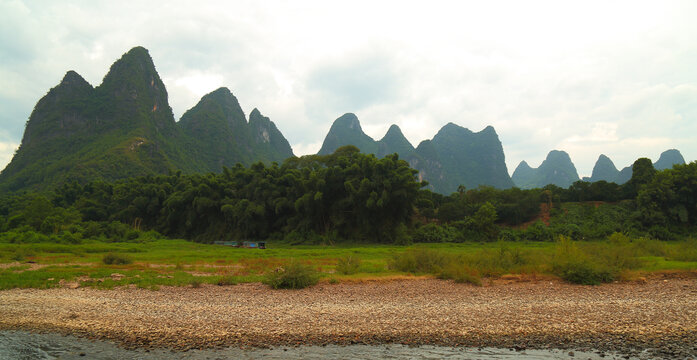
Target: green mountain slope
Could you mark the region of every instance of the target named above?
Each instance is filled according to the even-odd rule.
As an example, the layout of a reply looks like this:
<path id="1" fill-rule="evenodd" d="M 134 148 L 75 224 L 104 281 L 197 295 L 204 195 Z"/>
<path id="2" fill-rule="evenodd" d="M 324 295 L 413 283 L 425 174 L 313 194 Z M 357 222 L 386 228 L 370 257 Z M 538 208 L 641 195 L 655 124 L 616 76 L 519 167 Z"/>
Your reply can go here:
<path id="1" fill-rule="evenodd" d="M 141 47 L 135 47 L 114 63 L 100 86 L 94 89 L 75 72 L 69 71 L 61 83 L 38 102 L 27 123 L 24 137 L 15 157 L 0 175 L 0 189 L 13 190 L 24 188 L 45 188 L 68 181 L 85 181 L 91 179 L 111 179 L 165 172 L 178 169 L 192 171 L 197 169 L 177 145 L 178 130 L 168 103 L 166 90 L 147 51 Z"/>
<path id="2" fill-rule="evenodd" d="M 184 114 L 178 124 L 184 133 L 197 160 L 206 171 L 221 171 L 224 166 L 230 167 L 238 163 L 249 165 L 254 162 L 261 161 L 268 163 L 275 161 L 280 162 L 293 155 L 290 145 L 273 123 L 255 108 L 252 112 L 248 123 L 236 97 L 226 88 L 220 88 L 202 97 L 198 104 Z"/>

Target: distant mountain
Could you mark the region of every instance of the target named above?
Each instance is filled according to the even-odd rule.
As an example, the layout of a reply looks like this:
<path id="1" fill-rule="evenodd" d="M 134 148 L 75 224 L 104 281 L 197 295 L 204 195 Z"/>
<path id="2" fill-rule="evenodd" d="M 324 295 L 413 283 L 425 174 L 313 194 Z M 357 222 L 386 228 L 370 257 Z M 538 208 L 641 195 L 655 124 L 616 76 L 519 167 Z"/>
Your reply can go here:
<path id="1" fill-rule="evenodd" d="M 391 125 L 384 137 L 378 141 L 377 157 L 381 158 L 387 155 L 395 153 L 399 154 L 401 158 L 406 158 L 414 155 L 416 150 L 403 134 L 400 128 L 396 125 Z"/>
<path id="2" fill-rule="evenodd" d="M 512 175 L 512 179 L 516 186 L 523 189 L 541 188 L 549 184 L 552 184 L 563 188 L 567 188 L 574 182 L 580 180 L 575 167 L 567 153 L 563 151 L 552 150 L 547 157 L 538 168 L 531 168 L 525 161 L 521 162 Z"/>
<path id="3" fill-rule="evenodd" d="M 601 154 L 596 162 L 593 169 L 591 178 L 589 180 L 590 182 L 594 182 L 603 180 L 609 182 L 614 182 L 619 177 L 620 172 L 615 166 L 613 162 L 605 155 Z"/>
<path id="4" fill-rule="evenodd" d="M 359 148 L 362 152 L 376 154 L 378 149 L 378 145 L 374 139 L 364 133 L 362 129 L 359 121 L 355 114 L 351 113 L 346 113 L 335 120 L 326 136 L 318 155 L 325 155 L 330 154 L 340 147 L 346 145 L 353 145 Z"/>
<path id="5" fill-rule="evenodd" d="M 660 154 L 659 160 L 653 164 L 655 169 L 658 170 L 670 169 L 676 164 L 685 164 L 685 160 L 681 154 L 677 149 L 669 149 Z"/>
<path id="6" fill-rule="evenodd" d="M 191 144 L 196 156 L 197 161 L 203 165 L 206 171 L 221 171 L 223 166 L 231 167 L 237 163 L 250 164 L 257 161 L 272 162 L 280 162 L 293 155 L 290 145 L 273 123 L 256 109 L 251 112 L 248 123 L 238 101 L 228 89 L 223 87 L 216 90 L 204 96 L 196 106 L 186 112 L 178 123 Z"/>
<path id="7" fill-rule="evenodd" d="M 487 185 L 499 188 L 509 188 L 514 186 L 508 173 L 502 145 L 493 127 L 489 126 L 479 132 L 475 133 L 453 123 L 447 123 L 430 141 L 430 145 L 417 147 L 417 153 L 424 161 L 436 165 L 443 170 L 433 173 L 423 172 L 422 177 L 431 184 L 434 190 L 446 194 L 456 191 L 459 185 L 463 185 L 469 189 L 475 188 L 481 185 Z M 416 162 L 413 167 L 417 170 L 421 170 Z"/>
<path id="8" fill-rule="evenodd" d="M 630 180 L 632 176 L 632 165 L 628 166 L 619 171 L 618 172 L 611 160 L 604 155 L 601 154 L 593 170 L 593 175 L 590 180 L 591 182 L 603 180 L 610 182 L 614 182 L 618 184 L 623 184 Z M 653 164 L 656 170 L 662 170 L 672 168 L 673 165 L 678 164 L 685 164 L 685 160 L 679 151 L 675 149 L 669 149 L 660 154 L 659 160 Z M 596 169 L 598 169 L 598 176 L 596 176 Z"/>
<path id="9" fill-rule="evenodd" d="M 168 94 L 147 50 L 136 46 L 114 63 L 100 85 L 94 88 L 74 71 L 68 71 L 59 85 L 51 89 L 36 105 L 27 123 L 21 144 L 12 160 L 0 174 L 0 191 L 27 189 L 45 189 L 71 181 L 84 182 L 99 179 L 113 180 L 135 176 L 166 173 L 171 171 L 198 172 L 220 170 L 223 165 L 231 166 L 238 162 L 246 164 L 256 161 L 279 161 L 293 154 L 289 145 L 273 124 L 256 111 L 247 123 L 237 101 L 227 89 L 220 89 L 203 97 L 197 106 L 190 110 L 180 124 L 175 122 L 168 100 Z"/>
<path id="10" fill-rule="evenodd" d="M 429 181 L 429 187 L 434 191 L 446 194 L 456 191 L 460 184 L 468 188 L 474 188 L 480 185 L 488 185 L 500 188 L 508 188 L 513 186 L 507 171 L 502 146 L 494 129 L 489 126 L 480 132 L 476 133 L 452 123 L 446 125 L 430 140 L 424 141 L 415 149 L 404 136 L 398 126 L 392 125 L 384 137 L 377 142 L 363 132 L 358 119 L 354 114 L 345 114 L 334 122 L 318 154 L 329 154 L 340 146 L 353 145 L 365 153 L 372 153 L 379 157 L 383 157 L 389 154 L 396 153 L 403 159 L 409 162 L 412 167 L 419 171 L 419 179 Z"/>

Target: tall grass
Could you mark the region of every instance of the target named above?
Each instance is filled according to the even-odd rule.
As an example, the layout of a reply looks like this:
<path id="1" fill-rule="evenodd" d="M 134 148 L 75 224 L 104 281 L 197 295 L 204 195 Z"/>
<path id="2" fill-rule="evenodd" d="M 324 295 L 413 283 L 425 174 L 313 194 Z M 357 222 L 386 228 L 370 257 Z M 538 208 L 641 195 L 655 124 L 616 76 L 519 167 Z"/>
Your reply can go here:
<path id="1" fill-rule="evenodd" d="M 349 275 L 357 273 L 359 269 L 361 264 L 361 259 L 353 255 L 345 255 L 347 256 L 340 257 L 337 262 L 336 268 L 336 272 L 341 273 L 339 274 Z"/>

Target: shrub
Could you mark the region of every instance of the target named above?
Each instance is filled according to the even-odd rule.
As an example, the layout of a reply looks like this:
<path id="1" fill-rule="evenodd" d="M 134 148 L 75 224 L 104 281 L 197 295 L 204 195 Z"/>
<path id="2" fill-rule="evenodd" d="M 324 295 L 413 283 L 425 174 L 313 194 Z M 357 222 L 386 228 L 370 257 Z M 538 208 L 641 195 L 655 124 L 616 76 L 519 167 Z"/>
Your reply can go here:
<path id="1" fill-rule="evenodd" d="M 563 279 L 574 284 L 595 285 L 606 282 L 611 282 L 616 278 L 617 271 L 608 266 L 600 264 L 590 259 L 588 255 L 584 252 L 569 238 L 562 235 L 558 239 L 552 264 L 552 271 Z"/>
<path id="2" fill-rule="evenodd" d="M 415 231 L 413 236 L 413 240 L 418 243 L 452 242 L 455 238 L 455 235 L 450 227 L 446 226 L 441 226 L 434 223 L 430 223 L 420 227 Z"/>
<path id="3" fill-rule="evenodd" d="M 190 281 L 191 288 L 200 288 L 202 284 L 201 280 L 195 277 Z"/>
<path id="4" fill-rule="evenodd" d="M 234 276 L 230 275 L 226 275 L 220 277 L 217 283 L 217 285 L 221 286 L 236 285 L 238 284 Z"/>
<path id="5" fill-rule="evenodd" d="M 584 262 L 579 261 L 575 262 L 570 262 L 563 264 L 557 266 L 556 271 L 559 276 L 563 279 L 574 284 L 593 285 L 597 285 L 601 283 L 611 282 L 615 279 L 616 275 L 614 272 L 597 264 L 588 261 Z"/>
<path id="6" fill-rule="evenodd" d="M 350 255 L 349 255 L 339 258 L 336 267 L 336 271 L 341 274 L 348 275 L 357 273 L 361 263 L 360 259 Z"/>
<path id="7" fill-rule="evenodd" d="M 477 270 L 463 264 L 459 264 L 456 262 L 451 262 L 438 274 L 438 278 L 443 279 L 451 279 L 458 283 L 467 283 L 472 284 L 477 286 L 481 286 L 482 284 L 481 278 Z"/>
<path id="8" fill-rule="evenodd" d="M 314 285 L 319 281 L 319 274 L 312 267 L 304 265 L 297 261 L 292 261 L 284 267 L 281 267 L 272 272 L 267 274 L 264 283 L 275 289 L 299 289 Z"/>
<path id="9" fill-rule="evenodd" d="M 132 258 L 126 255 L 113 253 L 108 253 L 103 256 L 102 261 L 104 264 L 111 265 L 123 265 L 130 264 L 134 261 L 133 260 Z"/>

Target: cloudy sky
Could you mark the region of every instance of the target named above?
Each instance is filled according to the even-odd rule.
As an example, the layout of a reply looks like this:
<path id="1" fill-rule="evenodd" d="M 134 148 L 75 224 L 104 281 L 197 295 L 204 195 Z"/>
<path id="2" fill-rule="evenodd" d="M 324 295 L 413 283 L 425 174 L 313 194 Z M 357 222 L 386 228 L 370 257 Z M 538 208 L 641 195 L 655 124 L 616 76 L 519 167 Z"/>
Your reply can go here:
<path id="1" fill-rule="evenodd" d="M 255 107 L 277 124 L 297 154 L 317 153 L 332 121 L 347 111 L 357 114 L 367 134 L 378 140 L 392 124 L 396 122 L 414 145 L 433 136 L 448 121 L 478 131 L 492 124 L 502 141 L 510 174 L 522 159 L 535 168 L 552 149 L 568 151 L 581 176 L 590 174 L 597 157 L 604 152 L 620 169 L 639 157 L 657 158 L 664 149 L 678 148 L 689 162 L 697 158 L 697 1 L 476 1 L 343 1 L 148 1 L 32 1 L 0 0 L 0 168 L 4 167 L 19 144 L 25 123 L 36 102 L 52 87 L 58 84 L 67 70 L 75 70 L 94 86 L 99 85 L 111 64 L 134 45 L 147 47 L 169 92 L 170 102 L 177 119 L 205 94 L 223 85 L 231 89 L 247 114 Z"/>

